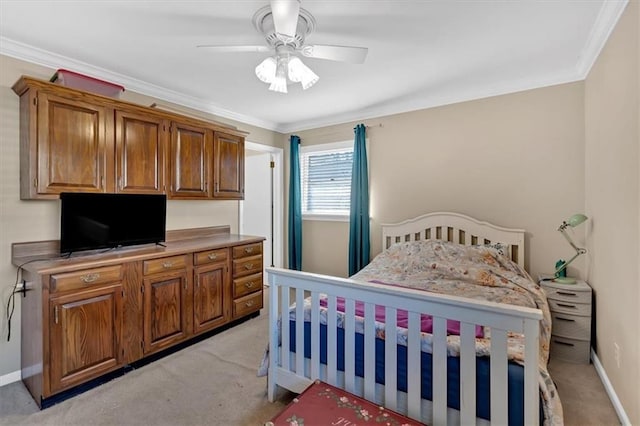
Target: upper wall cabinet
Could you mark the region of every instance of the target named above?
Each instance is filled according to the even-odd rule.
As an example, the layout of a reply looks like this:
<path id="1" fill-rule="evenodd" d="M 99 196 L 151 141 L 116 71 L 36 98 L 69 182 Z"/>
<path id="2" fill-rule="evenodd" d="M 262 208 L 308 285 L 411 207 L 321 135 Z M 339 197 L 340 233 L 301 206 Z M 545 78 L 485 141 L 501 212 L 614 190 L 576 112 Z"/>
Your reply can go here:
<path id="1" fill-rule="evenodd" d="M 61 192 L 166 193 L 170 199 L 243 199 L 244 165 L 244 132 L 203 121 L 27 77 L 23 77 L 12 88 L 20 97 L 20 195 L 22 199 L 57 199 Z"/>

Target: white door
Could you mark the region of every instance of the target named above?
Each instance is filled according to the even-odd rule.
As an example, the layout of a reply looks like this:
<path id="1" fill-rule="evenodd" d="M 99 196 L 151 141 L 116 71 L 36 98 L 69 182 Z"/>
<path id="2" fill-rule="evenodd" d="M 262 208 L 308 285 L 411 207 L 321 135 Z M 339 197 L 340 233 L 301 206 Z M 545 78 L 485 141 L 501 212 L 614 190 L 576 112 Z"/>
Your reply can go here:
<path id="1" fill-rule="evenodd" d="M 273 266 L 272 247 L 273 238 L 272 231 L 272 208 L 273 204 L 272 189 L 272 171 L 271 166 L 272 154 L 247 150 L 245 154 L 245 190 L 242 213 L 241 233 L 245 235 L 265 236 L 263 254 L 264 266 Z"/>

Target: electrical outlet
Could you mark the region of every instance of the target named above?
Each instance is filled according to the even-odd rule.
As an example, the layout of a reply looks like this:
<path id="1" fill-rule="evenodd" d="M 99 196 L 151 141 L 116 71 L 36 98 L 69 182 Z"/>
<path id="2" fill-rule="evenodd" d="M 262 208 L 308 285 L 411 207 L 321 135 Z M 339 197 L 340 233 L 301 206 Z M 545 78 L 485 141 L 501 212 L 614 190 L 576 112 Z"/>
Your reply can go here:
<path id="1" fill-rule="evenodd" d="M 621 362 L 620 348 L 618 344 L 614 342 L 614 357 L 618 368 L 620 368 Z"/>

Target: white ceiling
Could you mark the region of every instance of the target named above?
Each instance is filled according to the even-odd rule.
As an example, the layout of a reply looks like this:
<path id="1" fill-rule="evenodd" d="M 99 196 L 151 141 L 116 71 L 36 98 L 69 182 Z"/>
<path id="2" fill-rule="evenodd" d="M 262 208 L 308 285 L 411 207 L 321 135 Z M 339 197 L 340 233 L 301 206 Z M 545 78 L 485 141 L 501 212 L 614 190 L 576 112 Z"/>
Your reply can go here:
<path id="1" fill-rule="evenodd" d="M 76 1 L 0 1 L 0 53 L 50 67 L 68 69 L 117 83 L 131 90 L 257 126 L 286 133 L 314 127 L 379 116 L 584 79 L 628 0 L 538 0 L 342 1 L 302 0 L 301 4 L 316 20 L 316 30 L 307 37 L 306 44 L 330 44 L 368 47 L 366 63 L 359 65 L 303 57 L 303 61 L 321 77 L 317 84 L 304 92 L 299 84 L 289 86 L 289 94 L 274 93 L 254 75 L 254 69 L 269 53 L 216 53 L 195 47 L 200 44 L 267 44 L 253 26 L 252 15 L 269 1 Z"/>

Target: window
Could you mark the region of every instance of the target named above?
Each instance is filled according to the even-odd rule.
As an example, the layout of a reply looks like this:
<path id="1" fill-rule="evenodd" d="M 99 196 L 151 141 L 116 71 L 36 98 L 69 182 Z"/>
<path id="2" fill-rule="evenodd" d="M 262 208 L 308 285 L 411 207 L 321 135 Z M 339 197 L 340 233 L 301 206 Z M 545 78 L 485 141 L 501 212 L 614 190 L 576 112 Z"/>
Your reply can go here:
<path id="1" fill-rule="evenodd" d="M 303 218 L 309 219 L 318 218 L 329 220 L 348 220 L 350 205 L 350 193 L 353 156 L 353 141 L 300 147 L 300 163 L 302 202 L 302 210 Z"/>

